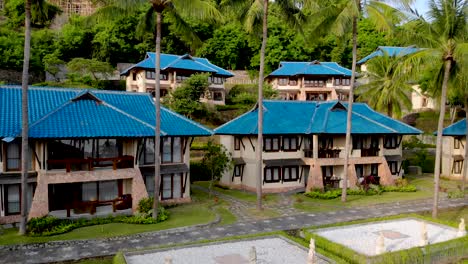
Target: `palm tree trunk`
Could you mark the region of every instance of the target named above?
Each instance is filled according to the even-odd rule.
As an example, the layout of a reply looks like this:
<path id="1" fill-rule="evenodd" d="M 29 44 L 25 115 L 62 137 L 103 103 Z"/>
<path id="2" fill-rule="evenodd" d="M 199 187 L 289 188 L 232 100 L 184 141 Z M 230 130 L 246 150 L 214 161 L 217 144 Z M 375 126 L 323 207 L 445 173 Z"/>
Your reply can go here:
<path id="1" fill-rule="evenodd" d="M 465 149 L 464 160 L 464 166 L 462 179 L 461 188 L 462 194 L 464 198 L 465 196 L 465 184 L 468 171 L 468 96 L 465 96 L 464 108 L 465 112 L 465 124 L 466 122 L 465 140 L 464 151 Z"/>
<path id="2" fill-rule="evenodd" d="M 27 186 L 29 153 L 28 140 L 29 125 L 28 121 L 28 91 L 29 71 L 30 53 L 31 31 L 31 0 L 25 0 L 25 31 L 24 54 L 22 81 L 22 142 L 21 165 L 21 216 L 19 230 L 19 234 L 23 236 L 26 232 L 27 214 L 28 209 L 27 206 Z"/>
<path id="3" fill-rule="evenodd" d="M 353 48 L 352 69 L 351 82 L 348 101 L 347 116 L 346 138 L 345 143 L 344 171 L 342 189 L 342 194 L 341 198 L 342 202 L 346 202 L 347 198 L 347 193 L 348 169 L 350 150 L 351 145 L 352 113 L 352 109 L 353 103 L 356 67 L 357 57 L 357 16 L 353 16 L 353 26 L 352 24 L 353 32 Z"/>
<path id="4" fill-rule="evenodd" d="M 442 86 L 440 108 L 437 133 L 436 150 L 435 164 L 434 173 L 434 194 L 432 216 L 433 218 L 437 218 L 438 213 L 439 191 L 440 179 L 440 175 L 442 144 L 442 133 L 444 122 L 446 101 L 449 76 L 452 64 L 452 60 L 448 58 L 445 62 L 445 66 L 444 77 Z"/>
<path id="5" fill-rule="evenodd" d="M 262 211 L 262 193 L 263 171 L 263 159 L 262 155 L 263 149 L 263 85 L 264 79 L 265 57 L 265 53 L 267 41 L 267 34 L 268 26 L 267 28 L 268 4 L 268 0 L 263 0 L 263 30 L 262 43 L 260 55 L 260 66 L 258 86 L 258 125 L 257 148 L 256 158 L 257 160 L 257 182 L 256 186 L 257 198 L 257 209 Z"/>
<path id="6" fill-rule="evenodd" d="M 154 200 L 153 205 L 153 218 L 156 220 L 158 216 L 158 211 L 160 191 L 160 183 L 161 179 L 160 172 L 160 157 L 161 153 L 160 148 L 160 133 L 161 129 L 160 110 L 161 110 L 160 105 L 160 56 L 161 32 L 161 28 L 162 12 L 156 12 L 156 41 L 155 76 L 155 111 L 156 115 L 155 136 L 154 148 L 155 154 L 154 170 L 155 174 Z"/>

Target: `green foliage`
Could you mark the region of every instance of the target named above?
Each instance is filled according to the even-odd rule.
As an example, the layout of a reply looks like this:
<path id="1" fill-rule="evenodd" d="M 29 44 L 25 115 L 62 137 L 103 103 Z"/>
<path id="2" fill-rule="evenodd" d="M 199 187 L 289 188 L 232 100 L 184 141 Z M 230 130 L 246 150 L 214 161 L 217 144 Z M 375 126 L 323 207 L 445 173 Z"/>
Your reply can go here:
<path id="1" fill-rule="evenodd" d="M 125 258 L 123 252 L 119 251 L 113 258 L 112 263 L 115 264 L 126 264 Z"/>
<path id="2" fill-rule="evenodd" d="M 151 213 L 152 211 L 154 199 L 153 197 L 147 197 L 149 198 L 144 198 L 139 201 L 138 206 L 137 208 L 138 212 L 143 213 Z"/>
<path id="3" fill-rule="evenodd" d="M 75 74 L 82 77 L 80 78 L 89 78 L 89 76 L 92 76 L 93 80 L 102 79 L 103 76 L 105 79 L 112 74 L 113 70 L 112 66 L 108 63 L 99 61 L 95 59 L 75 58 L 66 64 L 70 74 Z"/>
<path id="4" fill-rule="evenodd" d="M 204 156 L 202 160 L 202 164 L 207 168 L 210 174 L 211 181 L 210 184 L 210 190 L 215 181 L 219 180 L 219 179 L 225 171 L 233 167 L 231 155 L 223 145 L 214 143 L 210 140 L 207 144 L 207 149 Z"/>
<path id="5" fill-rule="evenodd" d="M 207 181 L 211 180 L 211 176 L 209 171 L 205 164 L 201 163 L 203 162 L 191 161 L 190 164 L 190 178 L 191 182 L 200 181 Z"/>
<path id="6" fill-rule="evenodd" d="M 348 195 L 379 195 L 385 192 L 416 192 L 417 190 L 416 186 L 406 184 L 408 185 L 392 186 L 382 186 L 370 185 L 370 188 L 366 190 L 362 188 L 358 189 L 348 189 L 347 192 Z M 340 197 L 342 193 L 341 189 L 334 189 L 325 191 L 325 192 L 319 189 L 315 189 L 308 192 L 303 195 L 311 198 L 328 200 L 333 199 Z"/>
<path id="7" fill-rule="evenodd" d="M 434 172 L 434 168 L 435 158 L 433 155 L 429 155 L 428 151 L 425 149 L 416 149 L 413 156 L 407 158 L 408 162 L 407 166 L 408 165 L 420 166 L 422 170 L 422 172 L 427 173 L 432 173 Z"/>
<path id="8" fill-rule="evenodd" d="M 194 74 L 184 81 L 181 86 L 177 88 L 174 92 L 172 92 L 168 98 L 168 104 L 170 108 L 179 113 L 189 117 L 197 117 L 204 116 L 207 111 L 206 107 L 200 102 L 200 97 L 206 96 L 209 84 L 208 79 L 209 75 L 204 73 L 200 74 Z"/>
<path id="9" fill-rule="evenodd" d="M 46 71 L 52 75 L 57 79 L 56 74 L 59 73 L 60 69 L 60 67 L 59 66 L 64 64 L 65 63 L 63 60 L 59 59 L 56 53 L 51 53 L 46 55 L 45 55 L 43 59 L 44 66 Z"/>
<path id="10" fill-rule="evenodd" d="M 57 15 L 61 14 L 62 12 L 59 7 L 56 6 L 45 1 L 31 1 L 31 25 L 34 27 L 42 27 L 49 26 Z M 7 22 L 9 27 L 15 28 L 24 26 L 25 16 L 25 9 L 23 0 L 5 0 L 4 13 L 7 18 Z"/>
<path id="11" fill-rule="evenodd" d="M 154 220 L 152 217 L 154 198 L 152 197 L 147 197 L 149 198 L 144 198 L 140 200 L 137 208 L 138 212 L 138 213 L 134 215 L 133 219 L 128 219 L 129 223 L 142 224 L 147 224 L 160 222 L 165 221 L 169 216 L 169 212 L 163 207 L 162 206 L 158 207 L 158 217 L 156 222 L 154 222 Z"/>
<path id="12" fill-rule="evenodd" d="M 464 190 L 466 191 L 464 192 L 460 190 L 457 190 L 453 191 L 449 191 L 447 194 L 448 198 L 452 198 L 454 199 L 459 198 L 463 198 L 468 195 L 468 190 Z"/>
<path id="13" fill-rule="evenodd" d="M 142 224 L 155 224 L 167 220 L 169 216 L 168 211 L 161 207 L 158 216 L 158 220 L 153 219 L 150 214 L 144 214 L 142 213 L 131 216 L 111 216 L 104 218 L 80 219 L 76 219 L 72 220 L 68 219 L 60 219 L 50 216 L 38 218 L 32 218 L 28 223 L 28 235 L 33 236 L 51 236 L 66 233 L 77 228 L 88 226 L 115 223 Z"/>
<path id="14" fill-rule="evenodd" d="M 415 136 L 410 136 L 412 137 L 408 140 L 404 140 L 402 143 L 403 145 L 403 149 L 417 149 L 417 148 L 421 149 L 426 148 L 434 148 L 435 146 L 430 144 L 426 144 L 424 143 Z"/>

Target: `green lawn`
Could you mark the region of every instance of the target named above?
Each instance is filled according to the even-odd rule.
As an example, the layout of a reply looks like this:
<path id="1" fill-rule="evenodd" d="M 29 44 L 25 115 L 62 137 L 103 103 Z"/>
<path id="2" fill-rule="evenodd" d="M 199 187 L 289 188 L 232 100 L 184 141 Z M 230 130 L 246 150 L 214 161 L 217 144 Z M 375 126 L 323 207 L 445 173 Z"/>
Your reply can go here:
<path id="1" fill-rule="evenodd" d="M 19 236 L 16 228 L 6 229 L 0 237 L 0 245 L 44 242 L 60 240 L 88 239 L 101 238 L 134 234 L 138 233 L 162 230 L 179 227 L 207 223 L 213 221 L 217 215 L 213 211 L 209 209 L 213 202 L 207 199 L 207 197 L 204 193 L 196 191 L 192 193 L 194 202 L 189 204 L 180 205 L 167 209 L 170 213 L 169 219 L 161 223 L 144 225 L 136 224 L 114 223 L 84 227 L 76 229 L 64 234 L 46 237 L 39 237 Z M 233 221 L 231 212 L 222 212 L 227 219 L 226 221 Z"/>

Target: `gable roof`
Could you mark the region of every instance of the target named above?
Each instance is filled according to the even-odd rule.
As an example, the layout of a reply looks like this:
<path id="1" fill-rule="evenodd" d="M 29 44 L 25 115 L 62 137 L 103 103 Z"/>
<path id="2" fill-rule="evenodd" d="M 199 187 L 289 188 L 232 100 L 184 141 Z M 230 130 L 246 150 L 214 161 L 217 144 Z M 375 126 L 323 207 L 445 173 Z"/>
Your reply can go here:
<path id="1" fill-rule="evenodd" d="M 466 120 L 464 119 L 461 120 L 443 129 L 443 136 L 465 136 L 466 134 Z M 436 134 L 437 134 L 437 132 L 433 133 Z"/>
<path id="2" fill-rule="evenodd" d="M 179 69 L 200 72 L 208 72 L 217 75 L 228 77 L 235 76 L 232 73 L 224 69 L 213 64 L 208 60 L 204 58 L 193 57 L 188 54 L 182 55 L 165 54 L 161 54 L 160 58 L 161 70 L 164 71 L 170 69 Z M 136 68 L 146 69 L 150 70 L 154 70 L 155 66 L 155 58 L 156 56 L 154 52 L 147 52 L 145 59 L 125 70 L 120 75 L 128 75 L 130 70 Z"/>
<path id="3" fill-rule="evenodd" d="M 420 50 L 420 48 L 416 48 L 415 46 L 402 47 L 390 46 L 378 46 L 377 50 L 363 58 L 357 62 L 358 65 L 366 63 L 369 60 L 375 57 L 382 56 L 386 54 L 389 56 L 402 56 L 414 53 Z"/>
<path id="4" fill-rule="evenodd" d="M 268 100 L 264 102 L 264 134 L 346 134 L 347 104 L 336 101 L 319 102 L 307 101 L 274 101 Z M 369 106 L 363 103 L 353 103 L 352 125 L 352 134 L 421 134 L 421 131 L 399 121 L 372 110 Z M 231 121 L 215 129 L 215 134 L 238 135 L 250 135 L 257 134 L 257 107 Z"/>
<path id="5" fill-rule="evenodd" d="M 284 62 L 280 62 L 280 67 L 267 76 L 287 76 L 310 75 L 327 75 L 342 76 L 346 76 L 350 77 L 352 72 L 348 69 L 341 66 L 335 62 L 321 62 L 317 61 L 307 62 Z"/>
<path id="6" fill-rule="evenodd" d="M 30 87 L 28 92 L 29 98 L 29 120 L 30 126 L 29 137 L 34 138 L 90 138 L 123 137 L 154 137 L 155 115 L 154 101 L 149 94 L 141 93 L 132 93 L 113 91 L 74 89 L 43 87 Z M 0 86 L 0 134 L 0 138 L 13 137 L 21 137 L 21 86 Z M 161 106 L 161 136 L 210 136 L 212 131 L 195 122 L 173 112 Z"/>

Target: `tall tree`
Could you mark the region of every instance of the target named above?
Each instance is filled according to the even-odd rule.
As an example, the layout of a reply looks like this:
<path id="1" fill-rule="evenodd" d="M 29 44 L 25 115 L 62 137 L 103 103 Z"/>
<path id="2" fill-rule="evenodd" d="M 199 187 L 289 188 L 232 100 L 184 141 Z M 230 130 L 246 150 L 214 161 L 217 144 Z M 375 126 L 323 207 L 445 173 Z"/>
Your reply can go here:
<path id="1" fill-rule="evenodd" d="M 223 3 L 229 7 L 233 8 L 243 23 L 249 33 L 258 33 L 261 24 L 261 30 L 262 42 L 260 52 L 260 63 L 258 87 L 258 94 L 257 111 L 258 115 L 257 134 L 256 156 L 257 162 L 256 166 L 257 172 L 256 186 L 257 200 L 257 209 L 262 211 L 262 190 L 263 168 L 263 98 L 263 94 L 265 63 L 265 52 L 267 43 L 268 31 L 268 24 L 269 0 L 227 0 Z M 286 0 L 277 0 L 273 3 L 277 5 L 286 23 L 299 30 L 305 20 L 305 16 L 296 1 Z"/>
<path id="2" fill-rule="evenodd" d="M 442 144 L 442 131 L 443 129 L 449 83 L 457 76 L 454 73 L 458 67 L 467 67 L 459 64 L 463 56 L 466 56 L 468 49 L 467 41 L 468 31 L 467 22 L 468 16 L 467 12 L 468 4 L 467 0 L 431 0 L 429 3 L 428 19 L 413 12 L 412 31 L 406 31 L 409 40 L 421 47 L 426 48 L 410 56 L 408 61 L 411 67 L 423 70 L 429 66 L 437 68 L 437 72 L 433 76 L 434 83 L 439 84 L 440 96 L 440 107 L 437 132 L 436 151 L 434 175 L 434 195 L 432 213 L 432 217 L 437 217 L 438 213 Z"/>
<path id="3" fill-rule="evenodd" d="M 29 134 L 28 105 L 28 92 L 29 70 L 31 43 L 31 0 L 25 0 L 25 31 L 24 54 L 22 78 L 22 108 L 21 112 L 22 118 L 22 142 L 21 165 L 21 216 L 19 230 L 19 234 L 23 236 L 26 232 L 27 214 L 28 209 L 27 206 L 27 186 L 29 153 L 28 138 Z"/>
<path id="4" fill-rule="evenodd" d="M 410 74 L 408 74 L 408 70 L 401 61 L 405 58 L 403 57 L 389 56 L 388 54 L 384 54 L 384 56 L 374 58 L 367 63 L 367 71 L 363 77 L 363 84 L 356 88 L 357 100 L 366 102 L 372 107 L 378 111 L 382 112 L 386 112 L 389 117 L 401 117 L 402 111 L 404 109 L 411 110 L 412 103 L 409 97 L 413 89 L 410 83 Z"/>
<path id="5" fill-rule="evenodd" d="M 139 31 L 142 32 L 146 29 L 155 27 L 156 36 L 155 41 L 155 48 L 156 52 L 155 61 L 155 117 L 156 121 L 155 128 L 155 143 L 154 147 L 156 155 L 154 164 L 155 182 L 153 212 L 153 218 L 157 219 L 158 213 L 160 190 L 160 183 L 161 179 L 160 170 L 161 152 L 160 154 L 161 126 L 161 122 L 160 77 L 160 71 L 161 67 L 160 63 L 161 45 L 161 28 L 163 15 L 171 16 L 179 32 L 185 32 L 194 42 L 198 42 L 198 38 L 194 34 L 190 26 L 184 18 L 190 17 L 206 20 L 210 19 L 215 20 L 221 20 L 221 15 L 212 2 L 207 0 L 137 0 L 133 1 L 121 0 L 111 0 L 111 4 L 99 10 L 98 15 L 104 18 L 110 18 L 123 15 L 127 15 L 131 12 L 135 12 L 136 8 L 141 8 L 144 4 L 149 3 L 150 5 L 147 9 L 139 25 Z"/>
<path id="6" fill-rule="evenodd" d="M 316 35 L 322 35 L 327 34 L 331 32 L 339 37 L 344 37 L 347 32 L 352 31 L 352 68 L 351 83 L 349 93 L 349 98 L 347 108 L 347 121 L 346 132 L 345 149 L 344 168 L 341 200 L 345 203 L 347 199 L 348 177 L 348 168 L 351 145 L 351 137 L 352 125 L 351 121 L 354 96 L 354 92 L 356 73 L 357 49 L 357 34 L 358 20 L 364 8 L 364 13 L 368 16 L 378 29 L 387 30 L 393 29 L 395 24 L 401 19 L 397 10 L 379 1 L 345 0 L 316 0 L 311 2 L 311 10 L 317 10 L 310 15 L 314 18 L 311 23 Z"/>

